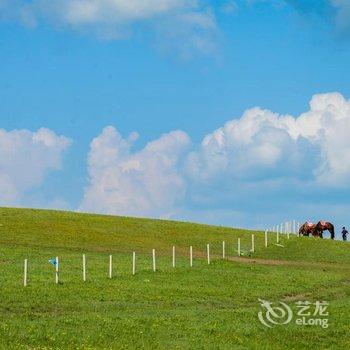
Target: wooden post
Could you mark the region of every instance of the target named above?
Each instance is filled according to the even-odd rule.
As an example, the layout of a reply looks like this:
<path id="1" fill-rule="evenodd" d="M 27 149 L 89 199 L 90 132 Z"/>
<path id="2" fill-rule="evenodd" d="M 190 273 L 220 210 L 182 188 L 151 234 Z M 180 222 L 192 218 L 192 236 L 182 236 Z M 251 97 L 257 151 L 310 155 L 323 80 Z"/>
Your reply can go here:
<path id="1" fill-rule="evenodd" d="M 56 257 L 55 273 L 55 283 L 58 284 L 59 282 L 59 259 L 60 258 Z"/>
<path id="2" fill-rule="evenodd" d="M 265 245 L 266 249 L 268 245 L 268 233 L 266 229 L 265 231 Z"/>
<path id="3" fill-rule="evenodd" d="M 190 247 L 190 265 L 192 268 L 193 264 L 193 249 L 191 245 Z"/>
<path id="4" fill-rule="evenodd" d="M 133 252 L 132 259 L 132 275 L 135 275 L 136 271 L 136 254 L 137 253 Z"/>
<path id="5" fill-rule="evenodd" d="M 84 253 L 83 256 L 83 281 L 86 282 L 86 257 Z"/>
<path id="6" fill-rule="evenodd" d="M 210 263 L 210 247 L 208 243 L 207 245 L 207 258 L 208 266 Z"/>
<path id="7" fill-rule="evenodd" d="M 112 279 L 112 255 L 110 255 L 109 258 L 109 278 Z"/>
<path id="8" fill-rule="evenodd" d="M 172 249 L 172 267 L 175 268 L 176 261 L 175 258 L 176 260 L 175 253 L 175 246 L 173 246 Z"/>
<path id="9" fill-rule="evenodd" d="M 27 285 L 27 279 L 28 265 L 28 261 L 26 258 L 24 261 L 24 278 L 23 283 L 26 288 Z"/>
<path id="10" fill-rule="evenodd" d="M 156 270 L 156 258 L 155 249 L 153 249 L 152 252 L 153 269 L 153 272 L 157 271 Z"/>
<path id="11" fill-rule="evenodd" d="M 238 238 L 237 244 L 237 248 L 238 256 L 241 256 L 241 249 L 240 238 Z"/>
<path id="12" fill-rule="evenodd" d="M 225 240 L 224 242 L 223 240 L 222 245 L 222 256 L 224 260 L 226 257 Z"/>
<path id="13" fill-rule="evenodd" d="M 254 234 L 252 234 L 251 239 L 251 252 L 254 253 L 255 251 L 255 238 Z"/>

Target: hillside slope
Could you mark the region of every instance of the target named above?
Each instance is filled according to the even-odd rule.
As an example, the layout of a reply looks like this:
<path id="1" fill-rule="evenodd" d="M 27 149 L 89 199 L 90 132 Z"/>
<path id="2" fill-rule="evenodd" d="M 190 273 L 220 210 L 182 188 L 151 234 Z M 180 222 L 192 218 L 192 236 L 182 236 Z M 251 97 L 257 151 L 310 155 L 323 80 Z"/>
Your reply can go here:
<path id="1" fill-rule="evenodd" d="M 31 248 L 79 251 L 111 252 L 130 252 L 135 250 L 143 254 L 155 248 L 160 254 L 169 255 L 173 244 L 177 247 L 180 253 L 188 255 L 188 248 L 191 244 L 195 250 L 205 252 L 206 243 L 211 244 L 213 253 L 221 254 L 222 241 L 226 241 L 227 253 L 232 256 L 236 255 L 237 243 L 237 238 L 241 239 L 242 250 L 248 251 L 251 246 L 251 234 L 255 233 L 256 243 L 256 253 L 254 257 L 273 259 L 336 263 L 350 263 L 350 247 L 341 242 L 335 241 L 302 238 L 298 239 L 291 234 L 291 240 L 287 240 L 285 235 L 280 235 L 280 241 L 289 249 L 282 249 L 276 245 L 276 234 L 269 233 L 268 241 L 269 245 L 268 249 L 264 249 L 264 237 L 263 232 L 253 232 L 245 230 L 181 222 L 134 218 L 85 214 L 57 211 L 25 209 L 0 208 L 0 244 L 7 247 L 12 245 Z"/>
<path id="2" fill-rule="evenodd" d="M 269 235 L 269 246 L 265 249 L 263 233 L 219 227 L 167 221 L 81 214 L 65 212 L 0 208 L 0 349 L 34 348 L 39 349 L 117 349 L 121 348 L 174 349 L 292 349 L 327 348 L 342 349 L 350 347 L 348 335 L 350 320 L 350 246 L 341 242 L 292 237 L 281 237 L 283 247 L 275 245 L 276 235 Z M 329 328 L 291 324 L 267 328 L 258 321 L 259 298 L 276 302 L 285 301 L 296 311 L 295 301 L 311 301 L 325 300 L 329 302 Z M 54 284 L 54 269 L 47 260 L 56 256 L 60 258 L 60 284 Z M 29 260 L 29 284 L 25 289 L 22 285 L 24 258 Z M 82 282 L 82 253 L 87 255 L 87 282 Z M 136 251 L 136 276 L 131 275 L 131 254 Z M 152 271 L 151 249 L 156 249 L 157 272 Z M 256 252 L 248 256 L 253 232 L 256 238 Z M 113 256 L 113 279 L 108 279 L 109 255 Z M 245 256 L 237 258 L 237 241 L 239 237 Z M 189 245 L 194 249 L 193 267 L 189 266 Z M 176 246 L 176 268 L 172 267 L 172 246 Z M 206 262 L 206 246 L 210 243 L 211 265 Z M 222 259 L 222 240 L 226 243 L 226 259 Z"/>

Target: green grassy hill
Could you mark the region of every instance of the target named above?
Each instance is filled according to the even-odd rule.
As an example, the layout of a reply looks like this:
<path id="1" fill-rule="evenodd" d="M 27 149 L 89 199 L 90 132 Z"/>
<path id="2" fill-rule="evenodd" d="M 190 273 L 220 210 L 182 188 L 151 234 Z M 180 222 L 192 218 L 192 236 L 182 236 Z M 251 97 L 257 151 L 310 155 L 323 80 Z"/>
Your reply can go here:
<path id="1" fill-rule="evenodd" d="M 350 244 L 316 239 L 280 237 L 284 247 L 276 246 L 276 237 L 270 234 L 268 248 L 264 248 L 264 236 L 262 232 L 253 232 L 256 237 L 256 253 L 237 258 L 237 239 L 241 238 L 242 251 L 249 252 L 252 232 L 234 229 L 178 222 L 22 209 L 0 209 L 0 348 L 5 349 L 261 349 L 350 349 Z M 257 314 L 260 309 L 258 298 L 275 302 L 284 301 L 296 311 L 295 301 L 329 301 L 329 327 L 311 326 L 300 326 L 293 323 L 267 328 L 259 322 Z M 60 258 L 60 284 L 54 284 L 54 269 L 47 260 L 56 256 Z M 29 285 L 23 288 L 23 261 L 27 257 L 29 266 Z M 82 253 L 87 256 L 87 282 L 82 281 Z M 152 272 L 151 249 L 156 249 L 157 261 L 157 272 Z M 137 255 L 137 274 L 131 275 L 132 251 Z M 113 255 L 113 279 L 108 278 L 108 255 Z M 209 242 L 212 258 L 211 264 L 207 265 L 205 249 Z M 189 267 L 189 248 L 192 244 L 194 253 L 194 266 Z M 176 247 L 176 268 L 172 268 L 172 245 Z M 222 259 L 222 240 L 226 243 L 226 259 Z"/>

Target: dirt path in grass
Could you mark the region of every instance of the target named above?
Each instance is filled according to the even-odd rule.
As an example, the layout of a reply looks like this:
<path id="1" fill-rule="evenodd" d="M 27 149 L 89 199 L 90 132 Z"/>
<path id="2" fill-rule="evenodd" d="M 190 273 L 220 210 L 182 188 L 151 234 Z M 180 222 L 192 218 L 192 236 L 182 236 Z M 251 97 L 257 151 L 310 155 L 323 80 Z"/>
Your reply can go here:
<path id="1" fill-rule="evenodd" d="M 316 262 L 302 261 L 283 260 L 267 259 L 256 258 L 234 257 L 229 257 L 227 260 L 241 263 L 252 264 L 266 265 L 273 266 L 286 266 L 301 267 L 313 269 L 317 268 L 325 270 L 333 269 L 342 270 L 350 270 L 350 267 L 345 264 L 337 263 Z"/>
<path id="2" fill-rule="evenodd" d="M 276 260 L 272 259 L 253 258 L 237 257 L 229 257 L 228 260 L 230 261 L 234 261 L 243 263 L 254 264 L 268 265 L 277 266 L 291 265 L 296 266 L 321 266 L 319 265 L 323 263 L 317 263 L 301 261 Z"/>
<path id="3" fill-rule="evenodd" d="M 316 262 L 304 261 L 282 260 L 258 258 L 240 257 L 227 257 L 228 262 L 229 261 L 254 265 L 255 264 L 261 265 L 276 266 L 289 266 L 310 268 L 327 269 L 333 269 L 350 270 L 350 267 L 344 264 L 338 263 Z M 205 253 L 198 252 L 194 252 L 195 256 L 204 259 L 208 258 Z M 211 256 L 212 260 L 217 260 L 222 259 L 222 256 L 216 255 Z"/>

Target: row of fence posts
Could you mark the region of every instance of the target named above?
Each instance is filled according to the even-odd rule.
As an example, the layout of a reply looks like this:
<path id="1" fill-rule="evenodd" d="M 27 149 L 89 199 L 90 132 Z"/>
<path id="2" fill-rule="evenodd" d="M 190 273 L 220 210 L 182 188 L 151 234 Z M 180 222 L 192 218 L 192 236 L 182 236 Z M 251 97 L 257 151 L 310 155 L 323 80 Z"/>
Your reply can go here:
<path id="1" fill-rule="evenodd" d="M 291 220 L 293 221 L 289 221 L 279 224 L 281 225 L 275 225 L 268 231 L 276 233 L 276 239 L 278 244 L 280 241 L 280 234 L 284 233 L 287 237 L 288 240 L 290 238 L 290 234 L 293 234 L 299 236 L 300 222 L 296 222 L 296 220 Z"/>
<path id="2" fill-rule="evenodd" d="M 84 283 L 87 279 L 87 261 L 86 256 L 84 253 L 82 256 L 82 275 Z M 23 283 L 26 287 L 28 283 L 28 259 L 24 259 L 24 276 Z M 58 284 L 59 282 L 59 259 L 57 256 L 55 259 L 55 283 Z M 109 254 L 109 260 L 108 276 L 111 280 L 113 276 L 113 256 Z M 135 250 L 132 254 L 132 275 L 136 275 L 136 253 Z M 157 269 L 156 266 L 156 250 L 152 248 L 152 269 L 155 273 Z M 172 267 L 175 268 L 176 266 L 176 254 L 175 245 L 172 248 Z M 194 247 L 190 246 L 190 266 L 193 267 L 193 248 Z M 207 244 L 207 261 L 209 265 L 211 261 L 210 258 L 210 246 L 211 245 Z M 223 240 L 222 245 L 222 256 L 224 260 L 226 257 L 225 247 L 225 243 Z"/>
<path id="3" fill-rule="evenodd" d="M 279 243 L 280 241 L 280 233 L 283 233 L 283 224 L 279 225 L 273 227 L 273 229 L 265 230 L 264 237 L 264 245 L 266 249 L 268 246 L 268 233 L 276 233 L 276 242 Z M 24 259 L 24 278 L 23 283 L 26 287 L 28 283 L 28 259 Z M 58 284 L 59 282 L 59 259 L 60 258 L 56 257 L 55 264 L 55 283 Z M 113 257 L 111 254 L 109 257 L 109 262 L 108 277 L 112 280 L 113 274 Z M 83 281 L 85 282 L 87 279 L 86 258 L 86 254 L 83 254 Z M 136 275 L 136 253 L 135 250 L 132 254 L 132 275 Z M 153 272 L 156 272 L 156 250 L 152 248 L 152 268 Z M 176 266 L 176 249 L 174 245 L 172 248 L 172 267 L 175 268 Z M 191 245 L 189 248 L 189 261 L 190 267 L 193 267 L 193 248 Z M 243 254 L 241 247 L 241 240 L 242 239 L 238 238 L 237 243 L 237 255 L 240 256 Z M 251 236 L 251 247 L 250 252 L 253 253 L 255 252 L 255 236 L 253 233 Z M 206 246 L 207 263 L 210 264 L 211 263 L 210 252 L 210 246 L 208 243 Z M 222 243 L 222 258 L 226 260 L 226 244 L 224 240 Z M 289 239 L 289 233 L 288 227 L 291 228 L 292 226 L 287 226 L 285 222 L 284 226 L 285 228 L 285 233 Z M 300 226 L 298 222 L 297 227 L 294 222 L 294 227 L 292 233 L 297 233 L 296 228 Z"/>

